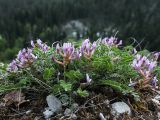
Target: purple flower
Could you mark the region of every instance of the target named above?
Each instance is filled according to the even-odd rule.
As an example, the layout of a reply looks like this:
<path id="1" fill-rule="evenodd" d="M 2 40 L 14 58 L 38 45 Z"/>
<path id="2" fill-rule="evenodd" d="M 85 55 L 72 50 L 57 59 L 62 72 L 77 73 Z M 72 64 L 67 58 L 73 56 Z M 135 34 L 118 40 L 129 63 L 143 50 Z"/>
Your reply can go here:
<path id="1" fill-rule="evenodd" d="M 73 45 L 70 43 L 64 43 L 62 47 L 60 47 L 58 43 L 56 46 L 56 53 L 61 55 L 63 58 L 63 62 L 60 61 L 55 58 L 53 60 L 59 64 L 64 65 L 66 65 L 73 60 L 77 58 L 77 53 L 75 51 L 74 45 Z M 79 55 L 78 57 L 80 57 Z"/>
<path id="2" fill-rule="evenodd" d="M 44 43 L 42 49 L 41 47 L 42 51 L 47 52 L 49 49 L 49 47 L 45 44 Z"/>
<path id="3" fill-rule="evenodd" d="M 133 60 L 132 66 L 144 79 L 144 84 L 145 84 L 149 83 L 146 81 L 151 81 L 151 79 L 154 84 L 155 84 L 156 77 L 153 78 L 153 71 L 154 69 L 157 65 L 157 61 L 155 61 L 152 59 L 147 58 L 146 56 L 142 56 L 138 54 L 134 57 L 136 58 Z"/>
<path id="4" fill-rule="evenodd" d="M 106 37 L 105 38 L 101 40 L 101 43 L 107 46 L 114 46 L 118 47 L 118 46 L 122 45 L 122 41 L 121 39 L 118 43 L 118 39 L 114 37 L 109 37 L 111 38 Z"/>
<path id="5" fill-rule="evenodd" d="M 35 60 L 38 58 L 32 53 L 32 49 L 27 48 L 29 49 L 24 49 L 19 51 L 16 59 L 17 63 L 18 66 L 23 68 L 24 67 L 28 66 L 30 64 Z"/>
<path id="6" fill-rule="evenodd" d="M 9 65 L 7 69 L 8 72 L 14 72 L 18 71 L 18 66 L 16 60 L 13 60 Z"/>
<path id="7" fill-rule="evenodd" d="M 134 47 L 133 52 L 133 54 L 137 54 L 137 51 Z"/>
<path id="8" fill-rule="evenodd" d="M 97 46 L 96 42 L 93 42 L 93 44 L 91 44 L 89 39 L 87 39 L 83 41 L 81 46 L 80 49 L 81 53 L 83 54 L 85 58 L 90 59 L 95 51 L 95 50 Z"/>
<path id="9" fill-rule="evenodd" d="M 122 41 L 121 39 L 117 45 L 118 46 L 122 45 Z"/>
<path id="10" fill-rule="evenodd" d="M 156 76 L 154 76 L 153 81 L 152 79 L 151 84 L 153 88 L 157 88 L 157 83 L 158 81 Z"/>
<path id="11" fill-rule="evenodd" d="M 138 60 L 140 60 L 142 56 L 138 54 L 134 57 Z"/>
<path id="12" fill-rule="evenodd" d="M 74 58 L 74 49 L 75 49 L 73 45 L 70 43 L 64 43 L 63 46 L 63 53 L 64 57 L 68 58 L 70 60 Z"/>
<path id="13" fill-rule="evenodd" d="M 154 52 L 154 56 L 156 60 L 159 58 L 160 54 L 160 52 L 156 52 L 155 54 Z"/>
<path id="14" fill-rule="evenodd" d="M 151 62 L 150 63 L 148 68 L 150 72 L 151 71 L 156 67 L 157 62 L 155 61 Z"/>
<path id="15" fill-rule="evenodd" d="M 34 47 L 35 47 L 35 45 L 32 39 L 31 42 L 31 46 Z"/>
<path id="16" fill-rule="evenodd" d="M 86 79 L 87 83 L 89 83 L 93 80 L 88 76 L 90 75 L 86 74 Z"/>
<path id="17" fill-rule="evenodd" d="M 146 56 L 142 56 L 138 54 L 134 57 L 136 58 L 133 60 L 132 66 L 134 69 L 140 71 L 138 70 L 144 71 L 148 71 L 152 72 L 153 68 L 156 66 L 157 62 L 156 61 L 152 61 L 148 59 L 147 58 Z"/>
<path id="18" fill-rule="evenodd" d="M 90 45 L 90 41 L 91 40 L 87 39 L 83 41 L 81 47 L 82 52 L 86 47 L 86 45 L 87 47 L 89 43 Z"/>
<path id="19" fill-rule="evenodd" d="M 140 65 L 138 63 L 136 59 L 134 59 L 132 64 L 132 68 L 133 66 L 136 70 L 140 69 Z"/>
<path id="20" fill-rule="evenodd" d="M 36 44 L 35 45 L 32 39 L 31 42 L 31 46 L 34 47 L 38 47 L 39 48 L 45 53 L 51 48 L 45 44 L 47 43 L 43 43 L 40 39 L 38 39 Z"/>
<path id="21" fill-rule="evenodd" d="M 58 43 L 56 46 L 56 52 L 59 53 L 60 53 L 61 49 Z"/>
<path id="22" fill-rule="evenodd" d="M 37 41 L 37 43 L 41 48 L 43 46 L 42 42 L 39 38 Z"/>
<path id="23" fill-rule="evenodd" d="M 80 51 L 77 49 L 76 52 L 75 58 L 79 60 L 82 55 Z"/>

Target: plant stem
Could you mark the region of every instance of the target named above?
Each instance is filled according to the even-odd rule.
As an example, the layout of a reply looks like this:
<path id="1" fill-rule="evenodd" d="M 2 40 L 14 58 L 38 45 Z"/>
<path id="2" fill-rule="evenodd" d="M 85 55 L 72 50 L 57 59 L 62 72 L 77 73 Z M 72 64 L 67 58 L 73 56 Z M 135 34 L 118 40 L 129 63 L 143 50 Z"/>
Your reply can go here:
<path id="1" fill-rule="evenodd" d="M 64 65 L 64 73 L 63 72 L 64 77 L 64 81 L 66 81 L 66 78 L 64 74 L 66 72 L 66 65 Z"/>

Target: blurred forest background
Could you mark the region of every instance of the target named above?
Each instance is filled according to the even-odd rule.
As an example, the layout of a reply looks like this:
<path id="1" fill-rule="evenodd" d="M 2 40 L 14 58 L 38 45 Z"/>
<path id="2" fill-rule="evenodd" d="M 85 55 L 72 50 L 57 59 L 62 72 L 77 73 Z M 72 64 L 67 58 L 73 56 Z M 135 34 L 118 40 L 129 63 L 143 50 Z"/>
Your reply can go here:
<path id="1" fill-rule="evenodd" d="M 160 50 L 160 0 L 0 0 L 0 61 L 4 61 L 11 60 L 20 49 L 27 46 L 32 38 L 35 40 L 39 38 L 48 43 L 52 43 L 55 41 L 70 39 L 74 39 L 79 40 L 79 39 L 88 37 L 93 40 L 95 40 L 100 37 L 115 35 L 118 30 L 117 38 L 124 39 L 126 44 L 130 44 L 134 42 L 134 38 L 141 43 L 141 46 L 148 49 L 152 51 Z"/>

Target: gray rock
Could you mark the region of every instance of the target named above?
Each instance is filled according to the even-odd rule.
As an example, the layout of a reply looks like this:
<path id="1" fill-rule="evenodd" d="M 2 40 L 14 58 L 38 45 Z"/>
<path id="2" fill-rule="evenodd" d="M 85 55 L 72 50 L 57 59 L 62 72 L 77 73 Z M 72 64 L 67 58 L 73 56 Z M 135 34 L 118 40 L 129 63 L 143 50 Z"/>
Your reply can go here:
<path id="1" fill-rule="evenodd" d="M 158 90 L 155 91 L 160 95 L 160 91 Z"/>
<path id="2" fill-rule="evenodd" d="M 29 115 L 32 111 L 33 110 L 28 110 L 27 112 L 26 110 L 26 115 Z"/>
<path id="3" fill-rule="evenodd" d="M 49 108 L 51 111 L 55 113 L 56 111 L 56 113 L 61 111 L 62 109 L 62 104 L 60 100 L 53 95 L 48 95 L 50 96 L 47 96 L 46 100 Z"/>
<path id="4" fill-rule="evenodd" d="M 72 120 L 76 120 L 77 118 L 76 114 L 71 114 L 71 118 Z"/>
<path id="5" fill-rule="evenodd" d="M 160 100 L 160 95 L 156 95 L 154 99 L 159 100 Z"/>
<path id="6" fill-rule="evenodd" d="M 71 112 L 71 110 L 67 108 L 66 108 L 64 112 L 65 117 L 66 116 L 70 116 Z"/>
<path id="7" fill-rule="evenodd" d="M 112 115 L 114 115 L 119 116 L 119 115 L 124 113 L 128 113 L 128 115 L 131 115 L 131 109 L 130 108 L 126 103 L 122 102 L 116 102 L 111 105 L 112 106 L 112 110 L 111 111 Z"/>
<path id="8" fill-rule="evenodd" d="M 157 113 L 158 120 L 160 120 L 160 112 Z"/>
<path id="9" fill-rule="evenodd" d="M 99 116 L 100 120 L 106 120 L 106 119 L 102 113 L 100 113 Z"/>
<path id="10" fill-rule="evenodd" d="M 55 112 L 48 110 L 50 109 L 46 109 L 43 113 L 44 116 L 46 120 L 50 120 L 49 119 L 54 113 Z"/>

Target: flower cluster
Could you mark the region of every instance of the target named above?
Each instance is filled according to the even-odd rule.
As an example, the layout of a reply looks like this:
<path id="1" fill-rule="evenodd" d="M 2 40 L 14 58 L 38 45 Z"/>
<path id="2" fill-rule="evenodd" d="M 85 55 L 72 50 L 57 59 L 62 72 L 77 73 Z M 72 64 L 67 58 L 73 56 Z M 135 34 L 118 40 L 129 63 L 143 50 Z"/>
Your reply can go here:
<path id="1" fill-rule="evenodd" d="M 101 40 L 102 44 L 106 45 L 107 46 L 114 46 L 118 47 L 118 46 L 122 45 L 122 40 L 119 41 L 116 37 L 112 37 L 108 38 L 110 37 L 106 37 Z"/>
<path id="2" fill-rule="evenodd" d="M 144 84 L 152 83 L 152 86 L 153 84 L 155 88 L 156 86 L 155 87 L 156 83 L 156 76 L 153 75 L 153 71 L 154 69 L 157 65 L 157 61 L 153 60 L 154 59 L 149 60 L 146 56 L 142 56 L 138 54 L 134 57 L 136 58 L 133 60 L 132 67 L 137 71 L 138 71 L 139 74 L 142 75 L 143 79 L 144 78 L 143 84 L 146 85 Z"/>
<path id="3" fill-rule="evenodd" d="M 41 49 L 45 54 L 50 48 L 51 47 L 47 46 L 47 44 L 42 42 L 39 38 L 36 42 L 38 43 L 34 44 L 34 43 L 31 39 L 31 46 L 33 47 L 37 47 Z"/>
<path id="4" fill-rule="evenodd" d="M 61 55 L 63 58 L 63 62 L 62 62 L 58 60 L 53 56 L 52 59 L 59 64 L 64 65 L 66 65 L 71 61 L 77 58 L 78 60 L 80 58 L 81 54 L 78 50 L 79 49 L 75 50 L 74 44 L 73 46 L 71 43 L 64 43 L 62 47 L 61 48 L 59 44 L 56 45 L 56 53 Z"/>
<path id="5" fill-rule="evenodd" d="M 91 43 L 89 39 L 85 39 L 80 46 L 81 47 L 75 48 L 74 45 L 71 43 L 63 43 L 63 45 L 57 44 L 53 55 L 52 57 L 53 61 L 65 67 L 67 65 L 71 62 L 75 60 L 79 60 L 82 58 L 90 60 L 95 52 L 97 47 L 100 43 L 101 46 L 103 44 L 109 48 L 113 47 L 117 47 L 121 45 L 122 45 L 122 40 L 118 40 L 118 39 L 114 37 L 110 37 L 110 38 L 107 37 L 103 39 L 102 40 Z M 148 85 L 150 85 L 155 88 L 157 87 L 157 76 L 154 72 L 154 71 L 157 66 L 157 61 L 160 55 L 160 53 L 154 53 L 149 55 L 149 57 L 144 56 L 137 54 L 137 50 L 135 49 L 133 49 L 133 54 L 135 57 L 132 64 L 131 65 L 140 75 L 141 76 L 141 80 L 135 82 L 129 81 L 132 83 L 128 86 L 133 86 L 137 87 L 137 85 L 141 85 L 144 87 Z M 38 50 L 42 51 L 43 54 L 46 54 L 50 49 L 50 47 L 45 43 L 44 43 L 39 39 L 38 39 L 35 44 L 32 40 L 31 43 L 32 48 L 29 48 L 20 50 L 17 56 L 17 58 L 12 61 L 8 66 L 7 71 L 11 72 L 15 72 L 22 68 L 25 68 L 29 66 L 36 60 L 37 60 L 37 56 L 33 54 L 33 50 Z M 92 80 L 88 74 L 86 74 L 86 81 L 88 84 L 92 83 Z M 33 49 L 36 48 L 38 49 Z"/>
<path id="6" fill-rule="evenodd" d="M 160 56 L 160 52 L 154 52 L 153 54 L 154 60 L 158 60 L 159 56 Z"/>
<path id="7" fill-rule="evenodd" d="M 83 41 L 81 46 L 80 49 L 81 52 L 85 58 L 90 59 L 92 56 L 95 50 L 97 45 L 96 46 L 96 42 L 93 42 L 93 44 L 91 44 L 89 39 L 87 39 Z"/>
<path id="8" fill-rule="evenodd" d="M 80 47 L 80 49 L 76 48 L 78 49 L 75 49 L 74 45 L 73 45 L 70 43 L 64 43 L 62 47 L 61 48 L 59 44 L 56 45 L 56 53 L 61 55 L 63 58 L 63 62 L 62 62 L 58 60 L 53 56 L 52 59 L 59 64 L 63 65 L 67 65 L 70 61 L 77 59 L 78 61 L 82 55 L 86 58 L 89 59 L 90 59 L 94 52 L 96 48 L 96 43 L 95 41 L 92 45 L 89 40 L 90 39 L 86 39 L 82 44 Z"/>
<path id="9" fill-rule="evenodd" d="M 28 66 L 34 62 L 35 59 L 36 61 L 37 57 L 32 53 L 32 49 L 28 49 L 30 48 L 26 49 L 20 50 L 17 56 L 17 58 L 10 63 L 7 69 L 9 72 L 15 72 L 19 69 L 17 68 L 23 68 Z"/>
<path id="10" fill-rule="evenodd" d="M 32 49 L 27 48 L 29 49 L 24 49 L 20 51 L 19 52 L 17 56 L 17 60 L 19 64 L 18 63 L 19 67 L 23 67 L 22 68 L 31 64 L 32 63 L 34 63 L 32 62 L 38 58 L 32 53 Z"/>
<path id="11" fill-rule="evenodd" d="M 7 71 L 11 72 L 15 72 L 18 71 L 18 66 L 16 60 L 13 60 L 9 65 L 7 69 Z"/>

